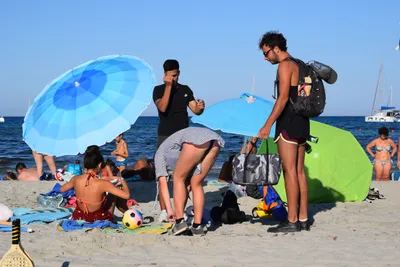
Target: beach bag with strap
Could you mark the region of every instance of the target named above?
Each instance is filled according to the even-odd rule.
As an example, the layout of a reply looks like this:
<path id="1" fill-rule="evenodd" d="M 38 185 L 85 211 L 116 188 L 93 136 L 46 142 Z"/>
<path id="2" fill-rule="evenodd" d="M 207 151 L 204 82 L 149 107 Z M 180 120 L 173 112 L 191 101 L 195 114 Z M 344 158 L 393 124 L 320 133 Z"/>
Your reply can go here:
<path id="1" fill-rule="evenodd" d="M 241 185 L 253 185 L 260 186 L 271 185 L 275 185 L 278 183 L 281 171 L 281 162 L 280 158 L 278 154 L 268 154 L 268 140 L 267 143 L 267 154 L 236 154 L 232 162 L 232 171 L 233 183 Z"/>
<path id="2" fill-rule="evenodd" d="M 324 112 L 326 101 L 326 95 L 323 80 L 324 80 L 328 83 L 333 83 L 337 80 L 337 75 L 335 71 L 327 65 L 314 61 L 307 63 L 305 63 L 299 59 L 289 57 L 284 60 L 289 60 L 297 65 L 299 69 L 299 79 L 296 100 L 289 98 L 292 107 L 296 114 L 310 118 L 317 117 Z M 277 73 L 277 78 L 275 82 L 275 96 L 279 82 L 279 77 Z"/>

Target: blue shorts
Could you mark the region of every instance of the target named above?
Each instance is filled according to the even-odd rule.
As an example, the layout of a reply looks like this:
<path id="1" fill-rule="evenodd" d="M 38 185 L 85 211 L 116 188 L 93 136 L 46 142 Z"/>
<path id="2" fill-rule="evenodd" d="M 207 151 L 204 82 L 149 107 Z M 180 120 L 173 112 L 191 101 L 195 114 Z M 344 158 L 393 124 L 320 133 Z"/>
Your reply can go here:
<path id="1" fill-rule="evenodd" d="M 116 161 L 115 163 L 116 167 L 124 166 L 127 167 L 127 159 L 122 160 L 124 161 Z"/>

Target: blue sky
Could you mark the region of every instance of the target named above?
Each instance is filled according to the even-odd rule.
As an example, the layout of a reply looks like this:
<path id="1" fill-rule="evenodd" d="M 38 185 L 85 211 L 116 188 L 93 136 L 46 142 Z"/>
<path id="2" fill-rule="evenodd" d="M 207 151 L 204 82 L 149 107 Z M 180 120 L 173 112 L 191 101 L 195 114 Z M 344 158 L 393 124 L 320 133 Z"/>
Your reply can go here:
<path id="1" fill-rule="evenodd" d="M 0 2 L 0 56 L 2 63 L 0 67 L 0 116 L 25 116 L 29 99 L 33 100 L 49 82 L 71 68 L 98 57 L 113 54 L 127 54 L 137 56 L 145 60 L 154 68 L 157 84 L 162 82 L 162 63 L 168 58 L 178 59 L 181 66 L 180 82 L 191 86 L 197 98 L 203 98 L 208 106 L 221 100 L 239 96 L 241 92 L 251 91 L 253 72 L 256 78 L 254 93 L 271 100 L 276 67 L 265 61 L 258 47 L 258 41 L 262 34 L 270 30 L 280 30 L 288 39 L 288 51 L 294 56 L 305 60 L 318 60 L 334 67 L 340 76 L 336 84 L 327 86 L 327 107 L 324 115 L 366 115 L 370 113 L 377 80 L 380 63 L 384 62 L 382 85 L 385 90 L 393 85 L 393 103 L 400 107 L 400 51 L 393 51 L 400 39 L 400 1 L 386 1 L 382 4 L 370 1 L 235 1 L 222 0 L 184 1 L 102 1 L 86 0 L 54 1 L 50 0 L 34 1 L 19 1 L 5 0 Z M 143 115 L 156 115 L 156 109 L 153 102 Z M 389 94 L 384 91 L 385 103 Z"/>

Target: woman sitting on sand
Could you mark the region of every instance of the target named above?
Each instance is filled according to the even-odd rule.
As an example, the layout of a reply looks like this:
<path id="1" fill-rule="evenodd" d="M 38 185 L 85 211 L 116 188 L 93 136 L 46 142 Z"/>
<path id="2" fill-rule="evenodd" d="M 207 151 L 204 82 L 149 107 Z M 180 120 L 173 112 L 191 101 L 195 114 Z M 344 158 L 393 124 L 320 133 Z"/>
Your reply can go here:
<path id="1" fill-rule="evenodd" d="M 77 206 L 72 215 L 72 219 L 77 220 L 84 220 L 88 222 L 93 222 L 99 220 L 106 220 L 113 221 L 113 207 L 116 200 L 112 195 L 123 199 L 129 199 L 130 195 L 129 189 L 125 181 L 120 181 L 114 186 L 110 181 L 99 179 L 98 175 L 104 160 L 99 150 L 92 147 L 86 151 L 84 158 L 84 166 L 87 171 L 85 174 L 72 177 L 72 179 L 61 187 L 60 191 L 65 192 L 71 189 L 75 190 L 77 201 Z M 121 189 L 116 187 L 121 185 Z M 107 191 L 109 194 L 105 195 Z"/>
<path id="2" fill-rule="evenodd" d="M 389 131 L 387 127 L 383 127 L 378 130 L 379 137 L 374 140 L 368 144 L 366 148 L 368 152 L 374 159 L 374 168 L 376 177 L 376 181 L 389 181 L 390 172 L 392 165 L 391 159 L 396 152 L 397 148 L 394 142 L 389 137 L 388 139 Z M 371 149 L 375 147 L 376 154 L 373 154 Z M 389 151 L 392 149 L 392 152 Z"/>
<path id="3" fill-rule="evenodd" d="M 168 218 L 175 217 L 175 224 L 172 230 L 173 235 L 178 235 L 184 232 L 189 228 L 184 218 L 184 209 L 188 196 L 188 192 L 186 184 L 189 183 L 193 194 L 194 217 L 191 229 L 192 233 L 196 235 L 201 235 L 205 234 L 205 229 L 200 225 L 203 213 L 204 203 L 204 193 L 202 185 L 203 181 L 215 162 L 220 151 L 220 147 L 224 147 L 224 140 L 216 133 L 206 128 L 194 127 L 190 127 L 181 130 L 168 137 L 161 145 L 156 152 L 155 159 L 156 178 L 159 182 L 160 190 L 160 195 L 167 207 Z M 175 213 L 171 205 L 167 182 L 171 176 L 173 176 L 174 200 Z"/>

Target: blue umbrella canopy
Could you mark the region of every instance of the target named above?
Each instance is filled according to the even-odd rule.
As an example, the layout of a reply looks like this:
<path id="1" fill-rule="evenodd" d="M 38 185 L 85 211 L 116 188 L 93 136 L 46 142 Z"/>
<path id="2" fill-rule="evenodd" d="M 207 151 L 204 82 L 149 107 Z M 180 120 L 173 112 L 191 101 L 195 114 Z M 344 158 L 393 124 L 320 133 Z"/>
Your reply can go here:
<path id="1" fill-rule="evenodd" d="M 113 55 L 99 58 L 81 65 L 65 73 L 45 87 L 37 97 L 25 116 L 23 126 L 23 140 L 29 145 L 31 149 L 44 154 L 57 156 L 68 155 L 74 155 L 84 152 L 88 145 L 102 145 L 113 140 L 117 135 L 129 129 L 151 102 L 152 94 L 155 83 L 154 71 L 145 61 L 133 56 L 125 56 Z"/>
<path id="2" fill-rule="evenodd" d="M 257 136 L 260 129 L 265 123 L 272 111 L 274 104 L 270 101 L 264 99 L 258 96 L 247 93 L 244 93 L 238 98 L 223 100 L 205 109 L 202 115 L 192 117 L 191 122 L 201 124 L 215 130 L 219 130 L 228 133 L 250 136 Z M 275 124 L 271 128 L 270 137 L 274 137 L 275 133 Z"/>

